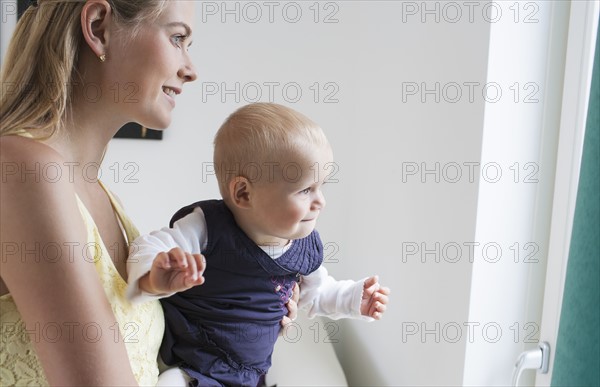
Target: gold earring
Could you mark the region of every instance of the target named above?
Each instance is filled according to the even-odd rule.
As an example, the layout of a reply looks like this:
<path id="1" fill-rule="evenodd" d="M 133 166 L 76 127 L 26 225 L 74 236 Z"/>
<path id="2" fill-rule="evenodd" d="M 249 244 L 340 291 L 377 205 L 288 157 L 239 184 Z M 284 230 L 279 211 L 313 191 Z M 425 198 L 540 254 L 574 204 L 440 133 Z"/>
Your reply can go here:
<path id="1" fill-rule="evenodd" d="M 107 55 L 103 54 L 99 56 L 99 60 L 102 62 L 105 62 L 106 60 L 106 56 Z"/>

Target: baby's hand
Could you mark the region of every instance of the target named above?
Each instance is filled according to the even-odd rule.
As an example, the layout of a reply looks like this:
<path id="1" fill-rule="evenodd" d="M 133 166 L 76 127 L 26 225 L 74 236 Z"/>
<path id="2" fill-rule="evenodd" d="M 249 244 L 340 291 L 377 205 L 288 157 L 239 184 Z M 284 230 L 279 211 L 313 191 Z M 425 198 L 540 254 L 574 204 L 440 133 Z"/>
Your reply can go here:
<path id="1" fill-rule="evenodd" d="M 193 254 L 185 253 L 181 248 L 174 248 L 167 252 L 159 253 L 154 260 L 150 272 L 140 278 L 139 283 L 140 289 L 151 294 L 163 294 L 183 291 L 197 285 L 201 285 L 204 281 L 203 273 L 206 266 L 205 258 L 200 254 Z"/>
<path id="2" fill-rule="evenodd" d="M 361 314 L 365 316 L 371 317 L 377 320 L 381 319 L 382 315 L 386 310 L 388 300 L 388 296 L 390 293 L 390 289 L 386 287 L 381 287 L 378 281 L 378 276 L 373 276 L 366 279 L 363 286 L 363 293 L 360 310 Z"/>

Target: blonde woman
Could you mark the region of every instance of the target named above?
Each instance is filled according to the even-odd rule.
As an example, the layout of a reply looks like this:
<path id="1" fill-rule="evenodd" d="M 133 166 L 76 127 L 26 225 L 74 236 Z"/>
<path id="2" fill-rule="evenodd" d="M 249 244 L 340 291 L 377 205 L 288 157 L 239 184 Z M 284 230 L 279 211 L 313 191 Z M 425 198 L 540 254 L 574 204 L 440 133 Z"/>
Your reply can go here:
<path id="1" fill-rule="evenodd" d="M 0 237 L 2 242 L 0 317 L 2 325 L 2 345 L 0 351 L 1 385 L 43 384 L 60 385 L 151 385 L 156 383 L 158 373 L 156 357 L 164 327 L 162 310 L 157 302 L 134 308 L 123 298 L 126 274 L 127 244 L 137 233 L 113 197 L 90 173 L 89 165 L 100 165 L 106 145 L 120 127 L 131 120 L 152 128 L 166 128 L 170 123 L 176 95 L 180 93 L 184 84 L 197 78 L 187 50 L 193 29 L 193 2 L 112 0 L 66 1 L 44 0 L 32 3 L 19 22 L 2 68 L 1 126 L 0 155 L 2 165 Z M 135 103 L 115 99 L 110 90 L 115 87 L 135 87 Z M 97 93 L 89 94 L 91 84 Z"/>

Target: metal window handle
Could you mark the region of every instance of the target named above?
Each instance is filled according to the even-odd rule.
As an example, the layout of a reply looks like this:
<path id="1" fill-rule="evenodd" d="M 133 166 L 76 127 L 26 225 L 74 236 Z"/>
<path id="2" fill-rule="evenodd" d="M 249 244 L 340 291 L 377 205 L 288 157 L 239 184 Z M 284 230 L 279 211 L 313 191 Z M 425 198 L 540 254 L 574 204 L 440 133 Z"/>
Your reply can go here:
<path id="1" fill-rule="evenodd" d="M 512 386 L 516 387 L 518 386 L 518 382 L 522 372 L 527 369 L 539 370 L 539 372 L 543 374 L 547 373 L 549 369 L 550 347 L 549 343 L 543 342 L 539 344 L 538 348 L 523 352 L 519 356 L 515 365 L 515 368 L 513 372 Z"/>

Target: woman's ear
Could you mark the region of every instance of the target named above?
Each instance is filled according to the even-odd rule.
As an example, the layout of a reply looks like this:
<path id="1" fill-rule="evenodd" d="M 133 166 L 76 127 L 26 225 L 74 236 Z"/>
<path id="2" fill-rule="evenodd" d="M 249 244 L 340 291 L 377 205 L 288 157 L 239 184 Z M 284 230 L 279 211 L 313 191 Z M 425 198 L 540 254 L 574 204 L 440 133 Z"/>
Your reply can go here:
<path id="1" fill-rule="evenodd" d="M 229 182 L 229 195 L 232 203 L 237 207 L 241 208 L 246 209 L 251 207 L 251 199 L 252 183 L 246 178 L 241 176 L 237 176 Z"/>
<path id="2" fill-rule="evenodd" d="M 104 0 L 88 0 L 83 7 L 81 14 L 81 20 L 82 32 L 85 40 L 92 51 L 102 61 L 104 61 L 103 56 L 106 58 L 106 53 L 109 40 L 112 12 L 110 4 Z"/>

